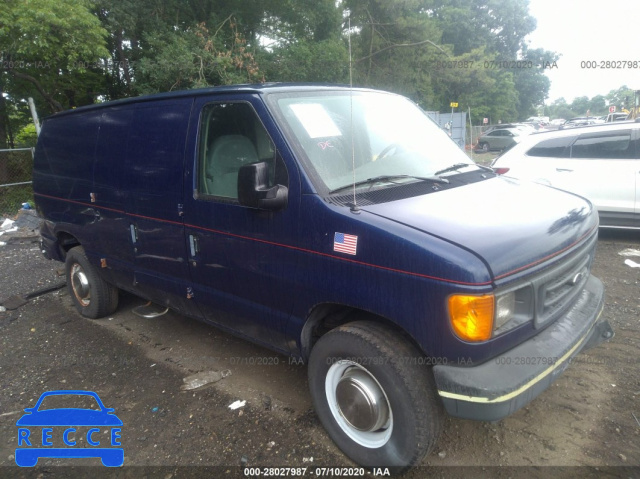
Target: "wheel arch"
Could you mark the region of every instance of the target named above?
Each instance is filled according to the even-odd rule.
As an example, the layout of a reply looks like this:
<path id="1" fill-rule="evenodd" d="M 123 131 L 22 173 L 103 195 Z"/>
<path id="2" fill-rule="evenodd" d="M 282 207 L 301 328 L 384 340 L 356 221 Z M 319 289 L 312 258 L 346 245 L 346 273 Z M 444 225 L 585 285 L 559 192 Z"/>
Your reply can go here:
<path id="1" fill-rule="evenodd" d="M 357 321 L 368 321 L 383 325 L 400 334 L 420 351 L 425 354 L 423 349 L 409 332 L 390 319 L 372 312 L 358 308 L 343 304 L 335 303 L 321 303 L 314 306 L 309 313 L 300 334 L 300 347 L 302 358 L 307 362 L 314 346 L 321 337 L 328 332 L 336 328 L 345 324 Z"/>
<path id="2" fill-rule="evenodd" d="M 81 245 L 80 241 L 73 235 L 65 231 L 57 231 L 56 236 L 57 246 L 59 250 L 60 256 L 64 261 L 69 250 L 74 247 Z"/>

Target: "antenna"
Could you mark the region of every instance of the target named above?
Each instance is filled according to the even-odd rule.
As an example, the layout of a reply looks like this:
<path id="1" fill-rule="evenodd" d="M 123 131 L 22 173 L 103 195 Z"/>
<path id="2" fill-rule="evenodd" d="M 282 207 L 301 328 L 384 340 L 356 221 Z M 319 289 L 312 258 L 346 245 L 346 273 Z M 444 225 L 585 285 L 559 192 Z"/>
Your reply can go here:
<path id="1" fill-rule="evenodd" d="M 349 61 L 349 73 L 350 87 L 349 91 L 350 101 L 350 126 L 351 148 L 353 182 L 353 204 L 351 207 L 351 212 L 355 213 L 359 213 L 360 211 L 357 205 L 356 194 L 355 165 L 355 149 L 354 138 L 353 115 L 353 87 L 352 64 L 351 30 L 351 24 L 350 19 L 351 11 L 348 18 L 348 39 Z"/>

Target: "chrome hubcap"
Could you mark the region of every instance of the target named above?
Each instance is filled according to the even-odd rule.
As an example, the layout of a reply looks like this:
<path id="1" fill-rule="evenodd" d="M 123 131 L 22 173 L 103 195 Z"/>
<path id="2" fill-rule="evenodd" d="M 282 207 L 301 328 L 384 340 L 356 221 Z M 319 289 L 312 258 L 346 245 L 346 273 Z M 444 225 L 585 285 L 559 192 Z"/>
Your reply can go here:
<path id="1" fill-rule="evenodd" d="M 381 428 L 388 420 L 389 410 L 387 402 L 381 389 L 375 380 L 365 370 L 355 367 L 351 367 L 344 372 L 336 388 L 336 397 L 339 410 L 343 417 L 351 426 L 360 431 L 375 431 Z"/>
<path id="2" fill-rule="evenodd" d="M 336 422 L 345 434 L 358 444 L 370 448 L 378 448 L 384 446 L 391 436 L 393 428 L 393 414 L 386 394 L 380 384 L 370 372 L 362 366 L 352 361 L 340 360 L 333 364 L 328 370 L 325 382 L 326 393 L 329 407 Z"/>
<path id="3" fill-rule="evenodd" d="M 90 303 L 90 285 L 87 277 L 82 267 L 76 262 L 72 267 L 70 276 L 72 289 L 77 300 L 83 306 L 88 306 Z"/>

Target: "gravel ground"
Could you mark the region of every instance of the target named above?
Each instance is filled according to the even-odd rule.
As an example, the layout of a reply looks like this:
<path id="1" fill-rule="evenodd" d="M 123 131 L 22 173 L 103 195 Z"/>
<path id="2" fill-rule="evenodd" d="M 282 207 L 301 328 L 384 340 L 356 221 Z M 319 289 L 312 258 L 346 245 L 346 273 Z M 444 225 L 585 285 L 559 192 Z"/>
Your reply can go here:
<path id="1" fill-rule="evenodd" d="M 111 317 L 93 322 L 77 315 L 64 288 L 32 299 L 18 309 L 0 312 L 0 475 L 43 477 L 118 475 L 122 477 L 232 477 L 245 475 L 240 466 L 306 468 L 305 476 L 319 475 L 322 467 L 354 467 L 328 439 L 311 407 L 305 368 L 271 352 L 174 313 L 154 319 L 142 319 L 130 311 L 144 302 L 133 296 L 122 293 L 119 310 Z M 640 232 L 601 232 L 593 273 L 605 282 L 607 296 L 604 314 L 617 333 L 612 340 L 578 357 L 553 386 L 529 405 L 498 424 L 447 418 L 440 442 L 420 467 L 409 472 L 405 477 L 557 477 L 617 477 L 640 478 L 640 368 L 637 361 L 640 344 L 640 270 L 624 264 L 627 258 L 640 262 L 640 256 L 620 256 L 625 249 L 640 250 Z M 125 467 L 115 472 L 100 466 L 99 459 L 41 460 L 35 469 L 18 469 L 13 459 L 18 437 L 15 422 L 26 407 L 32 407 L 42 392 L 56 389 L 80 389 L 96 391 L 107 407 L 113 407 L 123 423 L 122 442 L 125 453 Z M 35 236 L 24 234 L 0 240 L 8 244 L 0 247 L 0 299 L 60 284 L 59 264 L 42 259 Z M 199 390 L 181 390 L 183 379 L 198 372 L 231 370 L 231 375 Z M 227 407 L 239 399 L 247 402 L 235 411 Z M 269 358 L 268 364 L 258 365 L 255 358 Z"/>

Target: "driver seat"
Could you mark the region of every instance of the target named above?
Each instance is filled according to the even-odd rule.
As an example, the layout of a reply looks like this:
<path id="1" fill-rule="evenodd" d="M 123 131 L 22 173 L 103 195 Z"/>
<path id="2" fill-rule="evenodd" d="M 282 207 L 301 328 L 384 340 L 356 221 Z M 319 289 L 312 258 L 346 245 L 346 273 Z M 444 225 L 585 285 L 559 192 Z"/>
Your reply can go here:
<path id="1" fill-rule="evenodd" d="M 259 161 L 255 146 L 248 137 L 241 135 L 226 135 L 216 139 L 209 151 L 207 162 L 206 174 L 207 192 L 212 195 L 230 198 L 237 198 L 237 180 L 240 167 L 244 165 Z"/>

